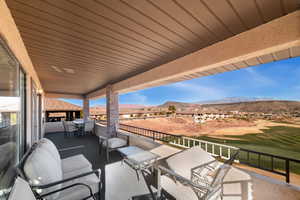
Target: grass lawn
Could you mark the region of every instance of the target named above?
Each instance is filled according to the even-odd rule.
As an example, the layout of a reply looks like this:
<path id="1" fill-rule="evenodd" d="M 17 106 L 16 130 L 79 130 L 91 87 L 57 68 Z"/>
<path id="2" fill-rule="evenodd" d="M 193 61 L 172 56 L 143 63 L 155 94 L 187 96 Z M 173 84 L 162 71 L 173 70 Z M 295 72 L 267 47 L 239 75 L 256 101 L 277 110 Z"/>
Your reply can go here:
<path id="1" fill-rule="evenodd" d="M 291 127 L 283 126 L 278 126 L 274 127 L 269 127 L 269 129 L 262 129 L 263 133 L 254 134 L 250 134 L 231 136 L 233 135 L 228 136 L 228 139 L 220 139 L 214 138 L 207 136 L 201 136 L 197 138 L 209 141 L 238 147 L 242 148 L 271 154 L 300 160 L 300 128 Z M 300 164 L 292 163 L 291 161 L 290 166 L 291 171 L 295 173 L 300 174 Z M 284 169 L 284 162 L 281 160 L 275 160 L 274 159 L 275 163 L 274 167 L 279 170 Z M 262 157 L 262 163 L 265 167 L 269 168 L 270 164 L 270 160 L 266 157 Z M 255 158 L 255 155 L 252 155 L 251 162 L 257 162 L 257 158 Z M 229 138 L 235 138 L 233 140 Z"/>

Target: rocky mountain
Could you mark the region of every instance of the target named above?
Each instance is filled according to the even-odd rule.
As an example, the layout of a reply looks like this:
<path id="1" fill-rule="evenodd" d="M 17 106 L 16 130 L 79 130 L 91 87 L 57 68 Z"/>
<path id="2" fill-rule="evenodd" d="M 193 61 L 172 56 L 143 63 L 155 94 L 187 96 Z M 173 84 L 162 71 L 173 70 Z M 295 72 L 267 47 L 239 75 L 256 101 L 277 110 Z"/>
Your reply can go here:
<path id="1" fill-rule="evenodd" d="M 179 108 L 182 110 L 188 110 L 190 111 L 196 109 L 199 111 L 208 112 L 219 112 L 217 111 L 224 112 L 234 111 L 247 112 L 258 112 L 271 113 L 294 112 L 300 112 L 300 102 L 298 101 L 271 100 L 257 100 L 253 101 L 242 102 L 224 103 L 220 103 L 200 104 L 202 105 L 192 103 L 176 102 L 169 101 L 159 106 L 162 107 L 167 107 L 170 105 L 174 105 L 177 109 Z"/>
<path id="2" fill-rule="evenodd" d="M 173 105 L 177 108 L 184 108 L 199 107 L 200 109 L 201 105 L 194 103 L 177 102 L 175 101 L 168 101 L 163 104 L 158 106 L 159 107 L 167 108 L 172 105 Z"/>
<path id="3" fill-rule="evenodd" d="M 214 109 L 220 111 L 226 112 L 230 111 L 251 112 L 257 112 L 272 113 L 293 112 L 300 112 L 300 102 L 296 101 L 289 101 L 269 100 L 265 100 L 263 101 L 243 102 L 232 103 L 220 104 L 210 104 L 202 105 L 203 108 L 210 109 Z"/>
<path id="4" fill-rule="evenodd" d="M 197 104 L 201 104 L 199 105 L 208 104 L 218 104 L 233 103 L 246 102 L 263 101 L 269 101 L 274 99 L 263 98 L 251 97 L 229 97 L 227 98 L 217 100 L 203 101 L 199 101 L 194 103 Z"/>

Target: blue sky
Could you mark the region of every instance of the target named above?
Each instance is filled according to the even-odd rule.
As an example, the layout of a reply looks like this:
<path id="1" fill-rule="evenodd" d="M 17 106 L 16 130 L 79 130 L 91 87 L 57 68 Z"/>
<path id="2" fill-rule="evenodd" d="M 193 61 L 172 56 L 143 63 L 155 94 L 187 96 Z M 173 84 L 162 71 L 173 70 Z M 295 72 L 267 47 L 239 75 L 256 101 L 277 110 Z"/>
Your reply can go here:
<path id="1" fill-rule="evenodd" d="M 158 87 L 141 90 L 121 95 L 120 96 L 120 104 L 133 104 L 156 105 L 164 103 L 166 101 L 172 101 L 191 102 L 222 99 L 228 97 L 249 97 L 294 100 L 300 100 L 300 57 L 264 64 L 261 65 L 224 73 L 171 84 Z M 97 100 L 92 100 L 91 105 L 105 104 L 105 99 L 99 99 Z M 79 100 L 66 100 L 70 102 L 81 105 L 83 103 Z"/>

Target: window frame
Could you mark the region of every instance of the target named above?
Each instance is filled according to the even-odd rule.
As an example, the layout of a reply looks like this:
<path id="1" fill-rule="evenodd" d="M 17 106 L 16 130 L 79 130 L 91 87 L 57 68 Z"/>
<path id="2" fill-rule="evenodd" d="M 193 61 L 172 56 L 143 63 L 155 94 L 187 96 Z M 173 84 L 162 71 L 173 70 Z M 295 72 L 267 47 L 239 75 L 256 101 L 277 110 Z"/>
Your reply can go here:
<path id="1" fill-rule="evenodd" d="M 27 149 L 27 144 L 26 146 L 27 138 L 27 122 L 26 124 L 27 118 L 27 74 L 25 70 L 22 67 L 19 61 L 16 57 L 13 52 L 8 45 L 7 41 L 0 34 L 0 45 L 6 52 L 11 59 L 16 63 L 17 73 L 17 84 L 19 96 L 21 100 L 20 103 L 20 109 L 19 111 L 20 113 L 18 117 L 19 127 L 17 131 L 18 136 L 17 143 L 18 147 L 17 145 L 16 155 L 18 159 L 16 160 L 17 164 L 18 164 L 24 155 Z M 9 191 L 5 194 L 4 198 L 8 198 L 9 196 L 10 191 Z M 16 173 L 14 178 L 13 176 L 12 179 L 16 178 L 17 174 Z M 22 73 L 22 78 L 23 80 L 21 82 L 21 75 Z M 23 83 L 23 86 L 21 86 L 21 83 Z M 23 91 L 20 90 L 22 89 Z"/>

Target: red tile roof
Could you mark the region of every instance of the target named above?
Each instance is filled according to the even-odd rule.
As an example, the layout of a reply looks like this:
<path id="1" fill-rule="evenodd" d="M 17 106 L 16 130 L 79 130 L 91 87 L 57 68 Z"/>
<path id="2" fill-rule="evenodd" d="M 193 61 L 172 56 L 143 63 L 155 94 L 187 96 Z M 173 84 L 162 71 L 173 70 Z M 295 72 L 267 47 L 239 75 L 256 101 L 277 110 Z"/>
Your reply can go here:
<path id="1" fill-rule="evenodd" d="M 60 100 L 52 98 L 45 98 L 45 110 L 48 111 L 78 111 L 82 110 L 81 106 L 80 106 L 73 104 Z"/>

